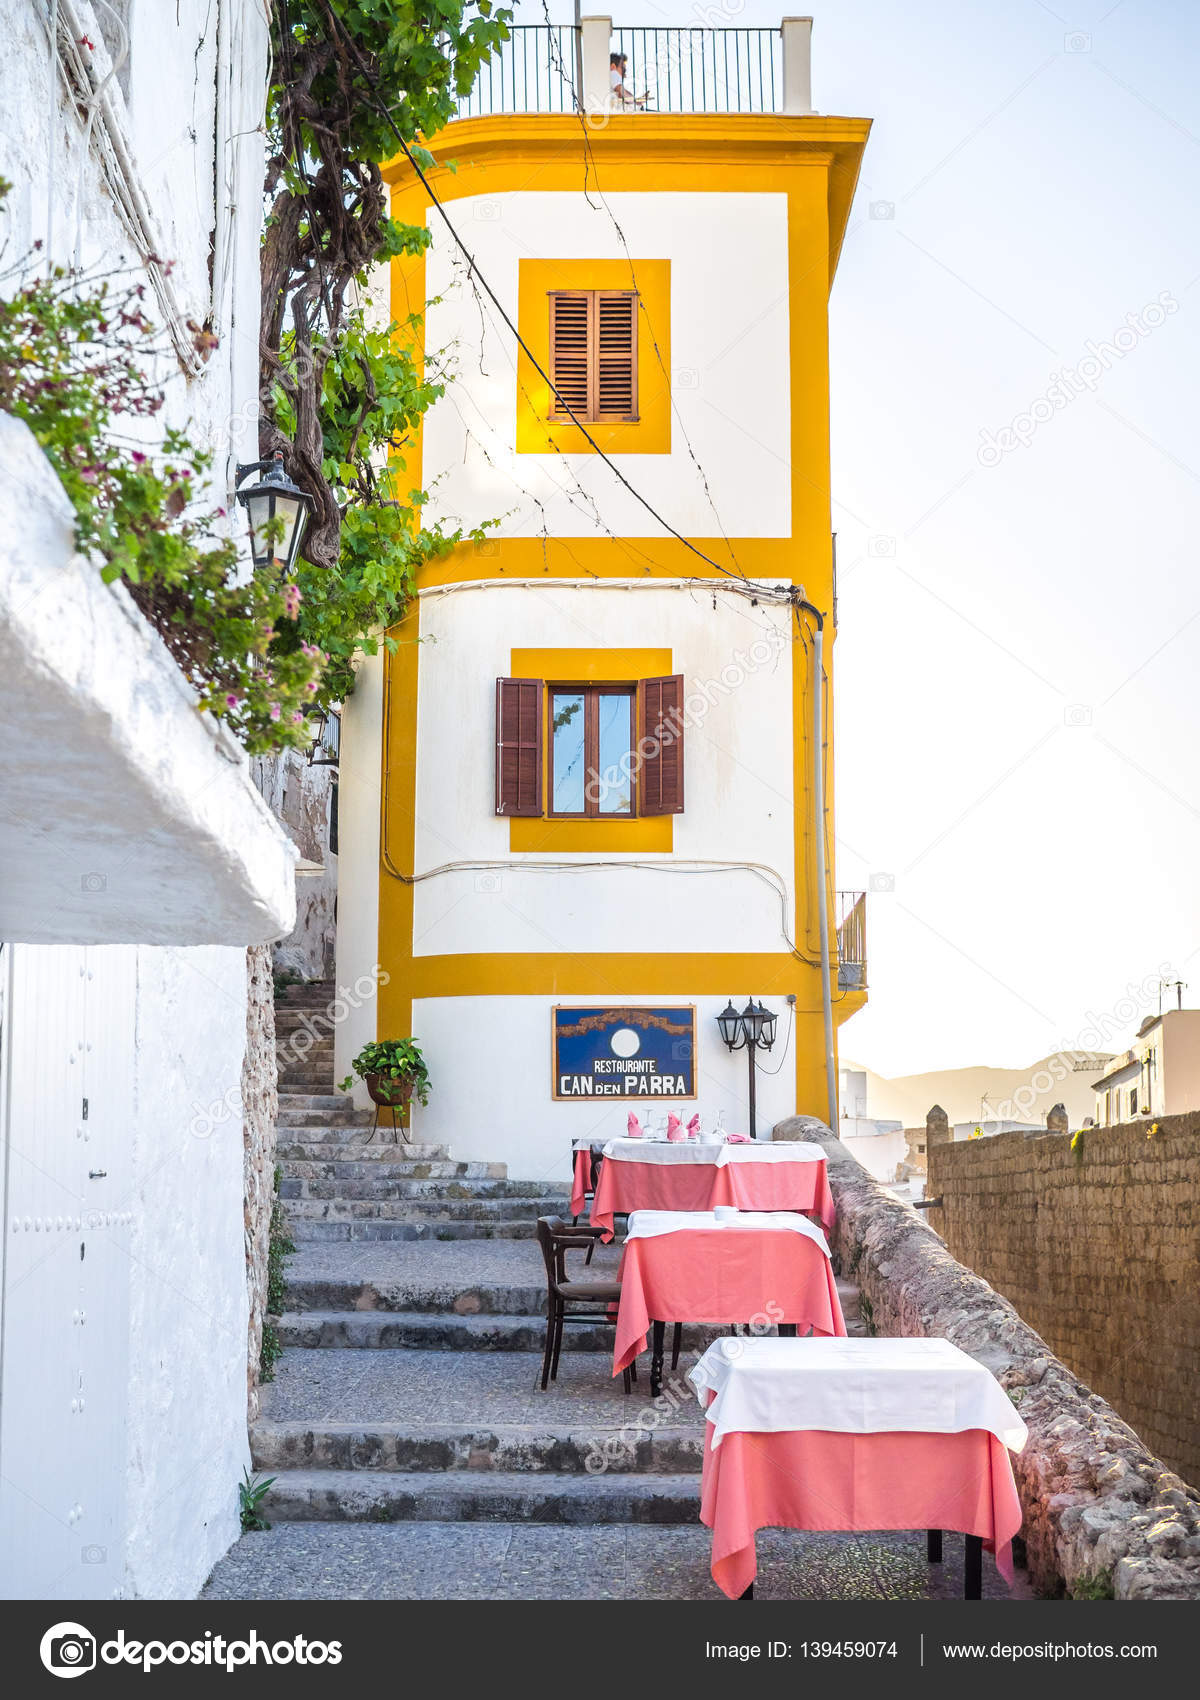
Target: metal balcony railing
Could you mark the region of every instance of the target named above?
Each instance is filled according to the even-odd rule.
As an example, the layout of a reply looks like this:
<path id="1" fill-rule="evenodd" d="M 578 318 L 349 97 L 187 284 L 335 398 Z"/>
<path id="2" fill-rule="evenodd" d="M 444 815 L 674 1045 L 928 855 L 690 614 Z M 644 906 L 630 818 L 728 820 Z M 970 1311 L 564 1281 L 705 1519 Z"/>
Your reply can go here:
<path id="1" fill-rule="evenodd" d="M 769 113 L 807 110 L 807 36 L 793 38 L 787 33 L 799 21 L 790 19 L 781 28 L 620 27 L 608 32 L 607 20 L 585 19 L 582 31 L 571 25 L 511 26 L 510 37 L 483 66 L 473 89 L 458 105 L 459 118 L 505 113 L 585 113 L 590 125 L 601 127 L 609 112 L 710 113 Z M 609 56 L 613 53 L 626 55 L 625 88 L 635 104 L 617 102 L 611 94 Z M 785 53 L 797 55 L 791 95 L 785 97 Z"/>
<path id="2" fill-rule="evenodd" d="M 626 87 L 637 97 L 646 97 L 646 110 L 676 113 L 777 112 L 783 108 L 782 41 L 778 28 L 621 28 L 613 31 L 612 50 L 628 56 Z"/>
<path id="3" fill-rule="evenodd" d="M 484 65 L 469 95 L 460 102 L 457 115 L 461 118 L 503 113 L 571 113 L 579 109 L 576 91 L 577 69 L 577 30 L 571 25 L 541 25 L 537 26 L 510 26 L 510 37 Z"/>
<path id="4" fill-rule="evenodd" d="M 867 987 L 866 923 L 866 894 L 861 891 L 837 891 L 836 896 L 836 933 L 838 949 L 838 983 L 841 990 L 861 990 Z"/>

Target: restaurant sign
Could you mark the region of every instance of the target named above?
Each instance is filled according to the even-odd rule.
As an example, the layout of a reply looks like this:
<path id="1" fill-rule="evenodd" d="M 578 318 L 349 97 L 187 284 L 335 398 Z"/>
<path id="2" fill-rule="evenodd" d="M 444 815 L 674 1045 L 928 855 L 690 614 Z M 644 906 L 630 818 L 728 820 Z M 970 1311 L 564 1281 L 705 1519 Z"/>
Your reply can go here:
<path id="1" fill-rule="evenodd" d="M 553 1010 L 553 1095 L 556 1099 L 605 1098 L 695 1098 L 695 1010 L 693 1006 L 662 1008 L 620 1007 L 558 1007 Z"/>

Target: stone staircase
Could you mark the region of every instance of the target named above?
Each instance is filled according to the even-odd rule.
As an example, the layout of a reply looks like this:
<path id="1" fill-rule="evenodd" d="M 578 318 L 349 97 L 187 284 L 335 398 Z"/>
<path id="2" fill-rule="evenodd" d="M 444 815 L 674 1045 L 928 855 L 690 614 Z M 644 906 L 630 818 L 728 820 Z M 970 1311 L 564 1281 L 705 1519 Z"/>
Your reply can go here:
<path id="1" fill-rule="evenodd" d="M 405 1143 L 391 1130 L 389 1116 L 371 1137 L 372 1112 L 357 1110 L 348 1096 L 333 1091 L 333 1030 L 325 1013 L 337 995 L 330 982 L 311 982 L 282 989 L 275 999 L 279 1092 L 277 1159 L 282 1172 L 280 1188 L 293 1238 L 298 1242 L 391 1241 L 526 1238 L 533 1235 L 536 1216 L 565 1209 L 569 1191 L 565 1184 L 509 1181 L 505 1163 L 453 1162 L 447 1146 Z"/>
<path id="2" fill-rule="evenodd" d="M 273 1521 L 612 1524 L 694 1524 L 697 1520 L 704 1425 L 685 1371 L 721 1329 L 685 1328 L 682 1359 L 656 1408 L 649 1398 L 648 1357 L 629 1397 L 611 1373 L 612 1331 L 607 1325 L 577 1325 L 567 1331 L 558 1382 L 540 1391 L 545 1295 L 539 1252 L 534 1243 L 302 1246 L 287 1273 L 287 1311 L 277 1325 L 286 1351 L 251 1438 L 255 1468 L 276 1478 L 265 1509 Z M 839 1284 L 849 1330 L 861 1333 L 856 1288 Z M 596 1253 L 594 1272 L 615 1270 L 619 1251 L 611 1246 Z"/>
<path id="3" fill-rule="evenodd" d="M 559 1524 L 576 1525 L 697 1524 L 704 1426 L 686 1371 L 721 1328 L 686 1328 L 679 1370 L 667 1376 L 662 1400 L 650 1403 L 648 1357 L 629 1397 L 611 1373 L 612 1327 L 576 1324 L 566 1332 L 558 1382 L 540 1391 L 546 1292 L 534 1219 L 567 1208 L 567 1185 L 510 1181 L 502 1163 L 455 1163 L 444 1146 L 394 1144 L 389 1128 L 367 1141 L 371 1118 L 332 1090 L 332 1040 L 320 1032 L 322 1013 L 336 993 L 330 985 L 286 988 L 275 1000 L 281 1078 L 278 1144 L 282 1194 L 298 1249 L 286 1274 L 286 1311 L 276 1322 L 284 1352 L 250 1438 L 254 1467 L 276 1478 L 264 1508 L 279 1523 Z M 850 1332 L 861 1332 L 856 1288 L 840 1285 Z M 590 1273 L 616 1272 L 619 1247 L 598 1248 Z M 309 1023 L 320 1034 L 301 1057 L 295 1038 Z"/>

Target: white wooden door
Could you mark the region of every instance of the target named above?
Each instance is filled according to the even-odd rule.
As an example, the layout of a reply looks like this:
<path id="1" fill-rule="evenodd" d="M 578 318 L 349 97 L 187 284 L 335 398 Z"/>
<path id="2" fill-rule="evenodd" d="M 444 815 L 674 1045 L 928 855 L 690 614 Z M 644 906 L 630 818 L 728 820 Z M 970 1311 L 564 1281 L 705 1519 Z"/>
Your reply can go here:
<path id="1" fill-rule="evenodd" d="M 3 1156 L 4 1256 L 0 1345 L 0 1596 L 20 1598 L 105 1598 L 119 1591 L 123 1569 L 122 1549 L 129 1268 L 122 1242 L 127 1235 L 133 1084 L 135 951 L 64 946 L 9 946 L 4 949 L 5 995 L 0 1133 Z"/>

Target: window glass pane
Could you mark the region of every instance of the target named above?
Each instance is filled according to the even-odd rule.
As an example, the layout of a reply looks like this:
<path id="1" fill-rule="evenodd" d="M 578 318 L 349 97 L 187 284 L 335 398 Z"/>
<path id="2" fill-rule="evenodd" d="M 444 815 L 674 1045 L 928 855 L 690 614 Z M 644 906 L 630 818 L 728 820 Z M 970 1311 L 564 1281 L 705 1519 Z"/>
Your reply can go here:
<path id="1" fill-rule="evenodd" d="M 601 693 L 598 700 L 598 772 L 595 784 L 597 810 L 602 815 L 631 813 L 631 710 L 632 698 L 630 694 Z"/>
<path id="2" fill-rule="evenodd" d="M 584 813 L 585 752 L 585 728 L 584 695 L 580 692 L 552 692 L 551 697 L 553 811 L 561 813 Z"/>

